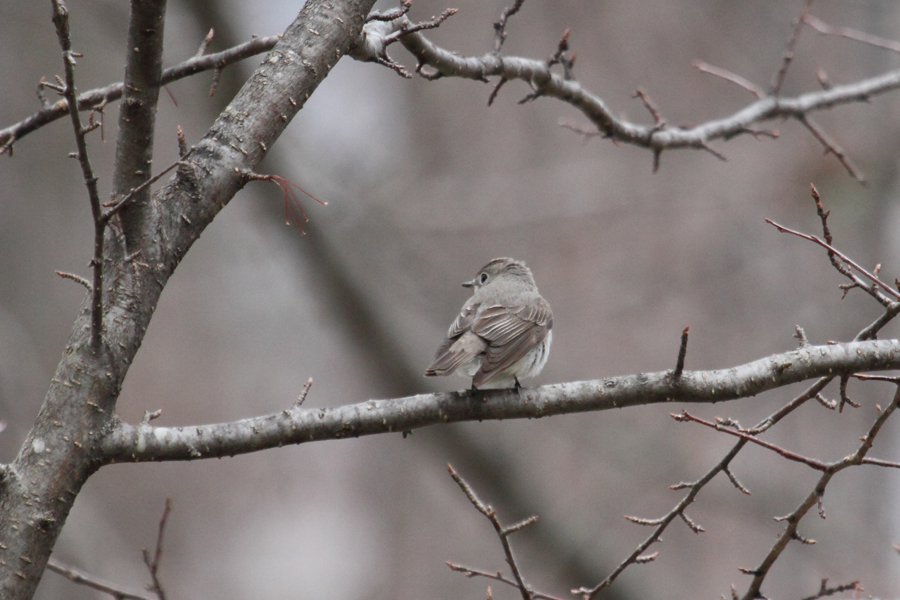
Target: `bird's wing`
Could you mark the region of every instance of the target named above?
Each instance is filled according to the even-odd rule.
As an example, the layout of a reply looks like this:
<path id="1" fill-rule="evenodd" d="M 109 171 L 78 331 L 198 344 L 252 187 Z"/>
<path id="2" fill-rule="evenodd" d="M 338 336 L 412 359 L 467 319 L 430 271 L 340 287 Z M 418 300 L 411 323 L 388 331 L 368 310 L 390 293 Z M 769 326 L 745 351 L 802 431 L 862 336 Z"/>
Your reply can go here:
<path id="1" fill-rule="evenodd" d="M 553 324 L 552 312 L 548 303 L 541 297 L 536 295 L 523 305 L 512 307 L 497 305 L 485 307 L 480 311 L 471 326 L 471 331 L 487 341 L 486 353 L 479 371 L 475 376 L 473 383 L 477 387 L 483 384 L 524 357 L 529 351 L 545 340 Z"/>
<path id="2" fill-rule="evenodd" d="M 445 338 L 436 353 L 434 361 L 426 370 L 425 376 L 441 376 L 451 374 L 462 364 L 485 351 L 486 342 L 474 334 L 467 334 L 478 310 L 479 304 L 475 303 L 467 303 L 451 325 Z"/>
<path id="3" fill-rule="evenodd" d="M 458 368 L 475 357 L 484 353 L 488 345 L 485 340 L 468 330 L 435 357 L 435 361 L 425 370 L 425 376 L 437 376 L 450 375 Z"/>

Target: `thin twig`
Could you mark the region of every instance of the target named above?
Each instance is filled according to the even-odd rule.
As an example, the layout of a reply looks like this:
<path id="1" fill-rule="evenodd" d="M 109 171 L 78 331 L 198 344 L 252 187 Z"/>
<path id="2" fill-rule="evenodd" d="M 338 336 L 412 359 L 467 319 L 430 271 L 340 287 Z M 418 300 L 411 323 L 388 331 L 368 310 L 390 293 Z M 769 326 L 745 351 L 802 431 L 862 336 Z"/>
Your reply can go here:
<path id="1" fill-rule="evenodd" d="M 62 278 L 69 279 L 78 283 L 86 288 L 90 292 L 94 291 L 93 290 L 91 283 L 86 279 L 82 277 L 75 274 L 60 271 L 56 271 L 56 274 Z"/>
<path id="2" fill-rule="evenodd" d="M 493 573 L 468 567 L 447 561 L 446 563 L 449 568 L 454 571 L 462 574 L 469 578 L 476 577 L 482 577 L 500 582 L 515 588 L 519 588 L 516 581 L 505 576 L 499 571 Z M 558 597 L 539 592 L 532 592 L 532 600 L 563 600 Z"/>
<path id="3" fill-rule="evenodd" d="M 94 252 L 91 264 L 93 271 L 91 310 L 90 346 L 94 353 L 98 353 L 101 345 L 102 325 L 103 255 L 103 241 L 105 225 L 101 220 L 102 212 L 97 185 L 97 178 L 94 174 L 87 149 L 86 132 L 82 126 L 77 104 L 74 71 L 75 60 L 78 55 L 72 51 L 68 20 L 68 12 L 61 0 L 53 0 L 53 20 L 62 52 L 65 76 L 64 96 L 67 101 L 68 110 L 72 123 L 77 149 L 77 157 L 81 166 L 83 178 L 87 189 L 94 223 Z"/>
<path id="4" fill-rule="evenodd" d="M 411 0 L 400 0 L 401 7 L 392 9 L 383 13 L 377 11 L 373 11 L 366 17 L 366 22 L 377 21 L 389 22 L 400 18 L 409 12 L 412 5 Z"/>
<path id="5" fill-rule="evenodd" d="M 563 34 L 558 44 L 557 51 L 547 60 L 548 68 L 558 64 L 562 65 L 565 79 L 569 80 L 573 79 L 573 69 L 575 62 L 575 54 L 567 55 L 569 49 L 568 40 L 570 33 L 570 29 L 566 29 Z"/>
<path id="6" fill-rule="evenodd" d="M 102 206 L 111 208 L 100 217 L 104 223 L 108 223 L 112 216 L 118 212 L 140 193 L 167 174 L 170 171 L 177 166 L 186 164 L 185 161 L 196 148 L 192 146 L 179 160 L 174 162 L 167 167 L 138 186 L 130 190 L 128 194 L 122 198 L 103 204 Z"/>
<path id="7" fill-rule="evenodd" d="M 689 327 L 685 327 L 683 330 L 675 369 L 673 373 L 673 378 L 679 378 L 683 373 L 688 341 Z"/>
<path id="8" fill-rule="evenodd" d="M 508 19 L 520 10 L 525 0 L 515 0 L 514 4 L 504 8 L 498 21 L 494 23 L 495 35 L 493 49 L 495 53 L 499 52 L 507 37 L 506 28 Z"/>
<path id="9" fill-rule="evenodd" d="M 850 583 L 832 587 L 827 586 L 828 579 L 826 578 L 821 581 L 820 590 L 814 595 L 803 598 L 802 600 L 817 600 L 820 598 L 852 590 L 855 592 L 861 590 L 858 580 Z"/>
<path id="10" fill-rule="evenodd" d="M 820 461 L 805 457 L 785 449 L 777 445 L 760 439 L 754 435 L 751 435 L 746 432 L 725 427 L 718 423 L 714 423 L 692 415 L 684 409 L 680 414 L 670 414 L 675 420 L 683 422 L 695 422 L 728 434 L 754 443 L 777 453 L 787 459 L 805 464 L 810 467 L 820 471 L 824 471 L 828 469 L 829 465 Z"/>
<path id="11" fill-rule="evenodd" d="M 297 398 L 293 405 L 293 409 L 301 406 L 305 400 L 310 390 L 313 383 L 313 379 L 314 378 L 310 377 L 303 386 L 300 393 Z"/>
<path id="12" fill-rule="evenodd" d="M 421 31 L 437 28 L 446 20 L 457 13 L 459 9 L 449 8 L 444 10 L 441 14 L 426 21 L 416 23 L 404 22 L 399 29 L 385 38 L 384 41 L 385 46 L 392 44 L 404 36 Z"/>
<path id="13" fill-rule="evenodd" d="M 799 115 L 796 119 L 807 128 L 813 136 L 825 149 L 826 154 L 831 154 L 835 156 L 848 172 L 853 177 L 861 184 L 866 185 L 865 175 L 855 165 L 840 145 L 824 131 L 821 126 L 809 117 L 805 115 Z"/>
<path id="14" fill-rule="evenodd" d="M 836 27 L 828 24 L 813 15 L 806 14 L 801 17 L 802 22 L 821 34 L 842 37 L 857 41 L 895 52 L 900 53 L 900 42 L 880 37 L 853 29 L 845 27 Z"/>
<path id="15" fill-rule="evenodd" d="M 691 64 L 702 72 L 716 76 L 736 84 L 755 95 L 759 99 L 765 98 L 766 92 L 760 87 L 743 77 L 725 69 L 715 66 L 699 60 L 695 60 Z"/>
<path id="16" fill-rule="evenodd" d="M 252 56 L 266 52 L 272 49 L 279 39 L 279 35 L 254 39 L 221 52 L 202 56 L 195 56 L 175 66 L 164 70 L 161 79 L 162 86 L 207 70 L 221 69 Z M 68 101 L 49 104 L 33 115 L 0 131 L 0 154 L 30 133 L 68 114 L 70 105 Z M 121 98 L 124 90 L 124 84 L 120 82 L 105 87 L 87 91 L 77 96 L 78 110 L 97 109 Z"/>
<path id="17" fill-rule="evenodd" d="M 243 170 L 239 173 L 249 180 L 268 181 L 276 184 L 282 191 L 284 196 L 285 222 L 288 226 L 290 223 L 290 217 L 293 217 L 295 223 L 301 234 L 305 234 L 301 224 L 301 217 L 304 222 L 308 222 L 308 218 L 305 213 L 294 190 L 295 189 L 324 206 L 328 206 L 328 203 L 317 198 L 295 183 L 277 175 L 266 175 L 258 174 L 248 170 Z"/>
<path id="18" fill-rule="evenodd" d="M 839 257 L 847 263 L 872 281 L 876 285 L 880 287 L 895 299 L 900 300 L 900 293 L 887 284 L 883 282 L 877 277 L 859 265 L 840 251 L 818 237 L 790 229 L 777 223 L 765 217 L 765 221 L 775 227 L 778 231 L 791 234 L 813 242 L 825 248 Z"/>
<path id="19" fill-rule="evenodd" d="M 584 140 L 586 141 L 591 138 L 599 136 L 605 136 L 604 132 L 597 130 L 589 130 L 563 119 L 559 119 L 558 125 L 564 128 L 583 136 Z"/>
<path id="20" fill-rule="evenodd" d="M 793 59 L 793 52 L 803 26 L 805 16 L 808 12 L 814 0 L 806 0 L 802 11 L 800 15 L 794 23 L 791 36 L 788 40 L 782 59 L 781 65 L 774 75 L 772 84 L 770 88 L 770 95 L 777 95 L 779 94 L 789 67 Z"/>
<path id="21" fill-rule="evenodd" d="M 125 590 L 117 584 L 112 583 L 50 557 L 46 566 L 48 570 L 62 575 L 74 583 L 108 594 L 117 600 L 153 600 L 150 596 Z"/>
<path id="22" fill-rule="evenodd" d="M 168 517 L 170 513 L 172 503 L 171 498 L 166 498 L 165 507 L 159 523 L 156 547 L 152 560 L 148 549 L 143 549 L 143 556 L 145 564 L 148 568 L 152 580 L 152 584 L 149 589 L 156 594 L 159 600 L 165 600 L 166 596 L 161 584 L 159 576 L 159 569 L 163 551 L 163 544 L 164 532 Z"/>
<path id="23" fill-rule="evenodd" d="M 656 125 L 661 127 L 665 124 L 665 120 L 661 116 L 659 109 L 652 101 L 647 93 L 643 89 L 639 88 L 633 93 L 632 98 L 639 98 L 643 103 L 645 107 L 654 119 Z"/>
<path id="24" fill-rule="evenodd" d="M 195 56 L 198 57 L 205 55 L 207 49 L 209 45 L 212 41 L 214 36 L 214 29 L 212 27 L 202 41 Z"/>
<path id="25" fill-rule="evenodd" d="M 898 385 L 891 403 L 876 419 L 862 440 L 861 444 L 853 454 L 833 463 L 828 464 L 814 488 L 795 511 L 788 515 L 779 519 L 787 523 L 784 530 L 757 568 L 744 570 L 754 576 L 742 600 L 754 600 L 761 597 L 761 587 L 772 566 L 779 558 L 791 540 L 798 538 L 797 529 L 800 521 L 813 506 L 818 506 L 820 516 L 824 517 L 824 510 L 822 506 L 822 499 L 828 484 L 835 474 L 851 466 L 863 464 L 866 454 L 870 450 L 881 427 L 896 409 L 900 400 L 900 385 Z"/>
<path id="26" fill-rule="evenodd" d="M 795 325 L 795 333 L 793 337 L 797 338 L 799 341 L 799 346 L 802 348 L 807 347 L 810 345 L 808 340 L 804 329 L 799 325 Z"/>
<path id="27" fill-rule="evenodd" d="M 485 505 L 477 496 L 469 484 L 453 469 L 452 465 L 448 464 L 448 470 L 451 476 L 463 491 L 475 508 L 491 522 L 502 544 L 507 561 L 523 600 L 532 600 L 535 596 L 533 591 L 525 582 L 508 540 L 510 534 L 537 521 L 537 517 L 535 516 L 509 528 L 504 528 L 499 520 L 494 509 L 489 505 Z"/>
<path id="28" fill-rule="evenodd" d="M 488 100 L 488 106 L 491 106 L 496 98 L 501 88 L 509 81 L 505 78 L 501 77 L 496 84 L 490 94 Z"/>
<path id="29" fill-rule="evenodd" d="M 158 418 L 162 415 L 162 409 L 158 409 L 154 411 L 145 410 L 144 415 L 141 421 L 141 425 L 148 425 L 152 421 Z"/>

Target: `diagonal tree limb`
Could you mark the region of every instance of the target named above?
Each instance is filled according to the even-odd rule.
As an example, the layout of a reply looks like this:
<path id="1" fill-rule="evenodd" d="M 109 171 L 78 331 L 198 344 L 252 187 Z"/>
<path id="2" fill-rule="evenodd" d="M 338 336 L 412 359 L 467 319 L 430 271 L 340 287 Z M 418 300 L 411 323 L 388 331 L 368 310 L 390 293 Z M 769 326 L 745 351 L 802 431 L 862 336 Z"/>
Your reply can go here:
<path id="1" fill-rule="evenodd" d="M 102 313 L 104 341 L 100 352 L 92 352 L 90 329 L 91 317 L 90 303 L 82 307 L 35 422 L 13 463 L 0 467 L 0 528 L 6 555 L 18 558 L 0 563 L 0 598 L 30 598 L 78 493 L 88 478 L 104 462 L 100 440 L 116 425 L 115 405 L 125 377 L 142 340 L 166 283 L 195 240 L 246 182 L 239 170 L 252 170 L 357 37 L 374 0 L 309 0 L 269 56 L 212 126 L 188 161 L 155 196 L 158 210 L 144 214 L 141 229 L 158 241 L 131 264 L 135 285 L 124 287 L 119 280 L 106 282 L 109 299 Z"/>

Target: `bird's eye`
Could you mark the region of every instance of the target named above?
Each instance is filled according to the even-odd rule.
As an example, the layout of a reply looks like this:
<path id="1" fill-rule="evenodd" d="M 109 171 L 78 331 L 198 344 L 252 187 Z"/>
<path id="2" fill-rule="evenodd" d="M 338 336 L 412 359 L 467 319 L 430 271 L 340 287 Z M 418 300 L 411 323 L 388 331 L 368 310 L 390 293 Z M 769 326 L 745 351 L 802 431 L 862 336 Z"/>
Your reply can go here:
<path id="1" fill-rule="evenodd" d="M 487 281 L 488 277 L 487 273 L 482 273 L 480 277 L 480 281 L 482 285 L 483 284 Z"/>

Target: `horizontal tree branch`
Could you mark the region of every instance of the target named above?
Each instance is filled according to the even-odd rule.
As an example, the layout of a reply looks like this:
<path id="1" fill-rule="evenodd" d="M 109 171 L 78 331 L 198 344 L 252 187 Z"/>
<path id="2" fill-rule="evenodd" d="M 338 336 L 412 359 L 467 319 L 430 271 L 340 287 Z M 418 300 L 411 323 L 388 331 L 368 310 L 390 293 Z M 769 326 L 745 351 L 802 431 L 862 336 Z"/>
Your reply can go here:
<path id="1" fill-rule="evenodd" d="M 519 418 L 533 418 L 667 402 L 711 403 L 747 397 L 809 379 L 846 373 L 900 369 L 900 340 L 873 340 L 821 346 L 807 346 L 727 369 L 704 371 L 685 371 L 677 378 L 672 371 L 622 376 L 598 380 L 563 383 L 523 389 L 520 393 L 510 390 L 425 394 L 389 400 L 371 400 L 362 403 L 322 409 L 295 407 L 277 413 L 226 423 L 178 427 L 155 427 L 148 424 L 131 425 L 119 422 L 100 442 L 99 460 L 103 463 L 184 460 L 242 454 L 283 445 L 411 430 L 441 423 Z"/>
<path id="2" fill-rule="evenodd" d="M 484 81 L 489 77 L 497 77 L 501 80 L 520 80 L 530 84 L 534 97 L 545 96 L 559 99 L 581 111 L 605 137 L 655 150 L 686 148 L 709 150 L 708 143 L 718 139 L 728 139 L 741 134 L 754 133 L 752 126 L 764 121 L 780 118 L 798 118 L 809 113 L 851 103 L 868 101 L 871 97 L 900 88 L 900 70 L 893 70 L 878 76 L 793 97 L 767 95 L 726 117 L 705 122 L 690 128 L 638 124 L 621 118 L 597 95 L 583 88 L 579 82 L 563 73 L 554 72 L 549 61 L 489 53 L 482 56 L 463 56 L 435 45 L 420 32 L 403 34 L 398 40 L 418 61 L 418 71 L 425 65 L 435 69 L 436 73 L 426 77 L 458 77 Z M 412 23 L 404 16 L 392 22 L 373 21 L 367 24 L 350 55 L 359 60 L 381 62 L 387 55 L 387 48 L 393 40 L 392 35 Z"/>

